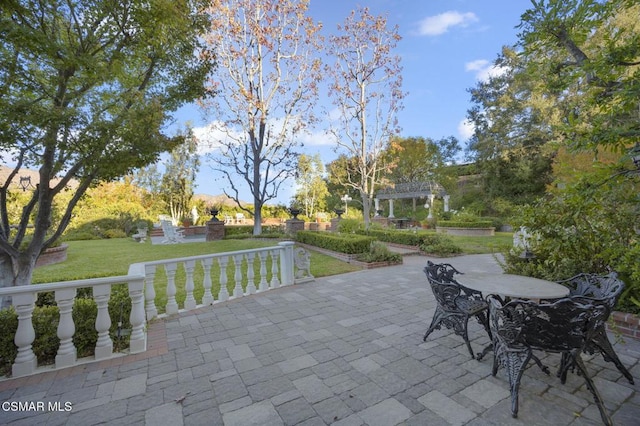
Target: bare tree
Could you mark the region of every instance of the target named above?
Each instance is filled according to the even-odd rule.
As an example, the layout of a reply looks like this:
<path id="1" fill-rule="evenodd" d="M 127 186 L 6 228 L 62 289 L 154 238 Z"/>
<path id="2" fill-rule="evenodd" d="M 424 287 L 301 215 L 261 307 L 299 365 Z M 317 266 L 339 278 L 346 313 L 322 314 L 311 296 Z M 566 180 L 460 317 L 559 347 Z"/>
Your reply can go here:
<path id="1" fill-rule="evenodd" d="M 320 73 L 318 25 L 306 16 L 309 1 L 271 0 L 212 0 L 209 10 L 212 20 L 212 27 L 206 38 L 210 54 L 218 59 L 219 67 L 216 74 L 211 76 L 208 86 L 209 91 L 216 94 L 215 99 L 201 103 L 205 110 L 215 115 L 215 120 L 211 126 L 211 134 L 222 135 L 211 140 L 215 147 L 210 157 L 213 169 L 220 172 L 229 187 L 222 190 L 243 209 L 254 217 L 254 235 L 261 234 L 261 208 L 267 201 L 275 198 L 283 182 L 294 175 L 296 169 L 297 147 L 301 146 L 298 136 L 309 123 L 313 122 L 312 109 L 317 93 L 317 83 Z M 253 210 L 240 204 L 240 193 L 245 183 L 253 196 Z"/>
<path id="2" fill-rule="evenodd" d="M 402 84 L 400 57 L 391 53 L 400 39 L 397 26 L 388 29 L 386 17 L 370 15 L 368 8 L 360 8 L 352 12 L 343 25 L 338 26 L 339 35 L 331 36 L 329 44 L 333 47 L 334 63 L 326 68 L 331 80 L 329 94 L 333 104 L 337 109 L 338 120 L 332 122 L 329 132 L 334 135 L 337 142 L 337 151 L 342 151 L 355 160 L 346 163 L 354 170 L 348 170 L 343 184 L 357 191 L 362 199 L 365 227 L 369 225 L 370 214 L 375 188 L 380 178 L 383 164 L 380 159 L 391 138 L 398 130 L 396 114 L 401 107 L 404 94 L 401 89 Z"/>

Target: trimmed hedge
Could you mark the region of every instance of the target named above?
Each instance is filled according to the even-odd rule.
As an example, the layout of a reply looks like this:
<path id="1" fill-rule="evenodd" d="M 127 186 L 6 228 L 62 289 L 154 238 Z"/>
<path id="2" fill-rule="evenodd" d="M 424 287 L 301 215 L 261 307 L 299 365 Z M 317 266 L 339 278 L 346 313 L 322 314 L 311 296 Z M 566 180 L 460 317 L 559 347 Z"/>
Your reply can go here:
<path id="1" fill-rule="evenodd" d="M 490 221 L 457 221 L 441 220 L 436 224 L 440 227 L 465 228 L 491 228 L 494 224 Z"/>
<path id="2" fill-rule="evenodd" d="M 303 243 L 338 252 L 348 254 L 356 254 L 368 252 L 372 243 L 377 238 L 354 234 L 339 234 L 310 231 L 298 231 L 296 235 L 296 241 Z"/>
<path id="3" fill-rule="evenodd" d="M 35 306 L 32 317 L 33 325 L 36 336 L 32 346 L 39 365 L 53 364 L 59 345 L 59 339 L 56 334 L 59 321 L 59 311 L 57 306 L 44 304 Z M 79 289 L 78 295 L 74 301 L 72 313 L 76 330 L 73 337 L 73 342 L 77 350 L 77 357 L 93 356 L 97 339 L 97 332 L 94 327 L 97 315 L 97 305 L 91 297 L 91 289 Z M 114 350 L 121 350 L 128 347 L 129 336 L 122 336 L 118 340 L 118 323 L 122 317 L 122 328 L 131 329 L 130 322 L 131 302 L 126 284 L 113 285 L 108 307 L 111 320 L 110 335 L 114 344 Z M 14 307 L 0 310 L 0 327 L 3 331 L 0 335 L 0 374 L 10 375 L 11 367 L 17 355 L 17 348 L 13 341 L 18 325 L 18 319 Z M 50 303 L 53 298 L 52 292 L 39 294 L 38 303 Z"/>
<path id="4" fill-rule="evenodd" d="M 422 233 L 417 233 L 405 231 L 398 231 L 390 229 L 380 230 L 369 229 L 371 230 L 361 232 L 365 235 L 374 237 L 380 241 L 413 246 L 419 246 L 423 241 L 426 234 Z"/>

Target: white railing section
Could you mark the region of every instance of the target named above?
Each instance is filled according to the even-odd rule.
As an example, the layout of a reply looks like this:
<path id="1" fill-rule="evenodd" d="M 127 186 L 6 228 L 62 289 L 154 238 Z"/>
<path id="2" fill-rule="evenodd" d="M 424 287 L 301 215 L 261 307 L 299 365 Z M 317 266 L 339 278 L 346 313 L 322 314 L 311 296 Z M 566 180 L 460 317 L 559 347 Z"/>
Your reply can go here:
<path id="1" fill-rule="evenodd" d="M 145 276 L 145 311 L 147 320 L 157 317 L 159 310 L 156 304 L 157 296 L 155 290 L 157 286 L 156 277 L 159 273 L 163 273 L 166 284 L 166 302 L 162 316 L 176 314 L 181 308 L 176 297 L 179 289 L 184 291 L 185 295 L 182 310 L 190 310 L 200 307 L 237 298 L 294 283 L 294 269 L 293 242 L 280 242 L 278 246 L 195 256 L 154 261 L 131 265 L 130 274 L 133 270 L 142 272 Z M 195 294 L 196 284 L 194 276 L 199 263 L 201 277 L 197 284 L 202 288 L 202 297 L 197 301 Z M 180 286 L 176 282 L 176 278 L 181 270 L 184 274 L 184 281 Z M 213 294 L 213 282 L 220 284 L 217 294 Z M 213 266 L 217 266 L 217 276 L 212 276 Z M 258 268 L 258 277 L 253 271 Z M 227 287 L 232 287 L 231 293 Z M 230 276 L 233 281 L 229 284 Z"/>
<path id="2" fill-rule="evenodd" d="M 129 319 L 131 326 L 129 353 L 133 354 L 147 351 L 146 321 L 156 317 L 174 314 L 182 310 L 186 311 L 267 290 L 306 281 L 313 278 L 309 273 L 304 273 L 305 265 L 300 266 L 298 252 L 294 261 L 294 242 L 281 242 L 277 246 L 140 263 L 130 265 L 129 275 L 5 288 L 0 288 L 0 299 L 10 297 L 19 319 L 14 341 L 19 351 L 12 366 L 12 377 L 34 374 L 38 366 L 32 346 L 35 339 L 32 317 L 38 294 L 45 292 L 54 292 L 60 316 L 57 331 L 60 343 L 55 360 L 55 369 L 78 364 L 77 351 L 72 339 L 76 328 L 73 320 L 72 309 L 78 288 L 91 288 L 97 307 L 95 326 L 98 336 L 95 349 L 95 361 L 114 357 L 114 343 L 109 333 L 112 323 L 108 308 L 112 285 L 127 284 L 132 306 Z M 163 314 L 159 315 L 156 305 L 156 276 L 162 268 L 166 282 L 166 301 Z M 179 289 L 184 291 L 185 297 L 181 308 L 176 297 Z M 227 288 L 229 275 L 234 280 L 231 295 Z M 200 300 L 196 300 L 196 286 L 203 292 Z M 213 294 L 213 282 L 220 288 L 217 294 Z M 217 277 L 211 276 L 214 269 L 218 271 Z M 258 271 L 257 277 L 254 268 Z"/>

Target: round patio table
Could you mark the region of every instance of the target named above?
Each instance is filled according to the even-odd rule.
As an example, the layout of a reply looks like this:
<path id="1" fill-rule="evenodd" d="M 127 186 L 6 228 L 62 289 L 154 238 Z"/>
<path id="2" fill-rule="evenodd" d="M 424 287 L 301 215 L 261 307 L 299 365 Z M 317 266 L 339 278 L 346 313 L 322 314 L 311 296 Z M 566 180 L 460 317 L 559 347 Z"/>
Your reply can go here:
<path id="1" fill-rule="evenodd" d="M 482 292 L 484 297 L 490 294 L 495 294 L 503 297 L 541 300 L 548 299 L 555 299 L 565 297 L 569 295 L 569 288 L 554 282 L 531 277 L 509 274 L 476 273 L 470 272 L 461 275 L 457 277 L 458 282 L 467 287 Z"/>

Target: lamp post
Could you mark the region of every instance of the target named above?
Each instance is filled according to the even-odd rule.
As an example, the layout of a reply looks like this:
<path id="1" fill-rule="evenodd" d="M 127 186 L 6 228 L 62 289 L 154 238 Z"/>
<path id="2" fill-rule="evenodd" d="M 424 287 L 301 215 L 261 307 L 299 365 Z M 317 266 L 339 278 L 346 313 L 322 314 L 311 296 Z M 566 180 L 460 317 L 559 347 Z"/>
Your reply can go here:
<path id="1" fill-rule="evenodd" d="M 347 194 L 345 194 L 341 199 L 345 204 L 345 214 L 348 214 L 348 202 L 352 200 L 352 198 Z"/>

